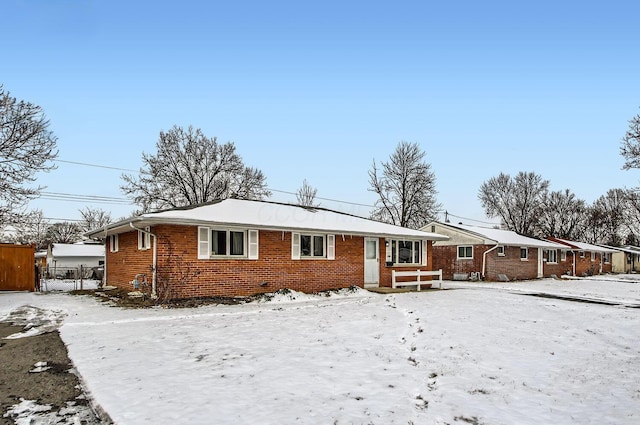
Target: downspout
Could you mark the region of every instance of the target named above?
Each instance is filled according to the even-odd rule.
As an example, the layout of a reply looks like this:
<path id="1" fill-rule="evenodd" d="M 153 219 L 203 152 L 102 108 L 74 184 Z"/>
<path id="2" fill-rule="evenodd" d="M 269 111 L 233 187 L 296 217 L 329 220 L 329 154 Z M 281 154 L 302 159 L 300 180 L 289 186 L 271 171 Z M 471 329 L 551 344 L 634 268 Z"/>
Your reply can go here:
<path id="1" fill-rule="evenodd" d="M 573 265 L 573 276 L 576 276 L 576 271 L 577 251 L 573 250 L 572 249 Z"/>
<path id="2" fill-rule="evenodd" d="M 109 242 L 107 233 L 107 226 L 106 224 L 104 228 L 105 248 L 105 260 L 103 266 L 104 270 L 103 271 L 103 282 L 102 287 L 106 286 L 107 278 L 107 256 L 110 251 L 109 246 L 108 248 Z"/>
<path id="3" fill-rule="evenodd" d="M 156 300 L 157 296 L 156 288 L 157 266 L 157 236 L 149 231 L 134 226 L 133 222 L 130 222 L 130 227 L 139 231 L 145 234 L 148 234 L 153 237 L 153 251 L 152 274 L 152 283 L 151 298 Z"/>
<path id="4" fill-rule="evenodd" d="M 483 253 L 482 270 L 482 280 L 485 280 L 486 260 L 486 255 L 490 252 L 496 249 L 501 245 L 497 244 L 496 245 Z"/>

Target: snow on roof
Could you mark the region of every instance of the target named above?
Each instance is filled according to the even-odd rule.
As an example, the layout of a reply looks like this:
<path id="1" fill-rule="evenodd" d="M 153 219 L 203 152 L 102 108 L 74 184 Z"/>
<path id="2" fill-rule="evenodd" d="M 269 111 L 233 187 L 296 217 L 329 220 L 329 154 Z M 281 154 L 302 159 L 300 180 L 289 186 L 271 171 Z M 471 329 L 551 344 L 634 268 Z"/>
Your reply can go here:
<path id="1" fill-rule="evenodd" d="M 508 246 L 519 246 L 536 247 L 550 249 L 561 249 L 566 247 L 560 244 L 528 237 L 519 234 L 513 231 L 500 229 L 490 228 L 460 224 L 454 224 L 448 223 L 444 224 L 440 223 L 442 225 L 451 227 L 466 231 L 494 241 L 498 244 Z"/>
<path id="2" fill-rule="evenodd" d="M 52 246 L 52 253 L 53 257 L 105 257 L 105 250 L 104 245 L 90 244 L 64 244 L 54 243 Z"/>
<path id="3" fill-rule="evenodd" d="M 606 248 L 601 246 L 591 244 L 582 242 L 574 241 L 558 238 L 553 238 L 561 243 L 572 246 L 584 251 L 607 252 L 615 252 L 615 249 Z"/>
<path id="4" fill-rule="evenodd" d="M 263 201 L 256 201 L 232 199 L 227 199 L 218 202 L 191 208 L 183 208 L 145 214 L 135 223 L 146 223 L 163 222 L 179 224 L 197 224 L 237 226 L 284 230 L 291 230 L 329 232 L 340 234 L 349 234 L 368 235 L 386 237 L 398 237 L 417 238 L 435 240 L 445 240 L 449 237 L 433 233 L 397 226 L 322 208 L 312 208 L 295 205 Z"/>

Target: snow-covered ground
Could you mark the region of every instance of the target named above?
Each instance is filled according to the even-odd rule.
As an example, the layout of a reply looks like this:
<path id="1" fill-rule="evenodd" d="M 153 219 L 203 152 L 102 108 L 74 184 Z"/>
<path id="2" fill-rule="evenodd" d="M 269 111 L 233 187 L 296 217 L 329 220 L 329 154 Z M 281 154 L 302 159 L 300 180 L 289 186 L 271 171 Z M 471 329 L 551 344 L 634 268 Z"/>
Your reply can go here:
<path id="1" fill-rule="evenodd" d="M 498 284 L 445 282 L 446 291 L 378 295 L 361 290 L 325 297 L 294 293 L 265 302 L 231 306 L 218 305 L 189 309 L 162 309 L 132 310 L 110 307 L 88 297 L 15 293 L 0 294 L 0 317 L 26 304 L 42 309 L 22 309 L 37 329 L 39 315 L 49 325 L 63 321 L 60 330 L 71 357 L 96 401 L 120 424 L 296 424 L 633 424 L 640 423 L 640 307 L 640 276 L 632 275 L 564 281 L 551 280 Z M 610 305 L 524 295 L 532 292 L 607 301 Z"/>

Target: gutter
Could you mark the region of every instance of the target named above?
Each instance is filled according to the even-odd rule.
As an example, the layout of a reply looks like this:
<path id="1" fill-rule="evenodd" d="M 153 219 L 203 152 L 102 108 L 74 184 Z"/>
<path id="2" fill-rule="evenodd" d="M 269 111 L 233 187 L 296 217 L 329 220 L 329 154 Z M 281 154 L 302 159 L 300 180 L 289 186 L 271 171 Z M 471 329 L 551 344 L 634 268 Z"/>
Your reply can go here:
<path id="1" fill-rule="evenodd" d="M 486 255 L 490 252 L 496 249 L 500 246 L 500 244 L 496 244 L 496 245 L 483 253 L 482 270 L 482 280 L 485 280 L 486 260 Z"/>
<path id="2" fill-rule="evenodd" d="M 157 237 L 155 234 L 143 229 L 134 226 L 133 222 L 129 222 L 130 227 L 144 233 L 144 234 L 148 234 L 153 237 L 153 252 L 152 275 L 152 285 L 151 298 L 156 300 L 157 296 L 157 284 L 156 286 L 157 278 Z"/>

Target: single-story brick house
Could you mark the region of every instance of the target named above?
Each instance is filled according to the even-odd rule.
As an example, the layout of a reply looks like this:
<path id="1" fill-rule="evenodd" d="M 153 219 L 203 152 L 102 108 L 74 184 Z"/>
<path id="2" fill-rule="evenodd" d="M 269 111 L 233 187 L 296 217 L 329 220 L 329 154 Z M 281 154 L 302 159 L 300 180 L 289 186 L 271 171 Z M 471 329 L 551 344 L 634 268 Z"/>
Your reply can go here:
<path id="1" fill-rule="evenodd" d="M 620 247 L 614 247 L 603 245 L 603 247 L 612 249 L 616 251 L 611 255 L 612 271 L 614 273 L 632 273 L 640 271 L 640 247 L 628 245 Z"/>
<path id="2" fill-rule="evenodd" d="M 446 236 L 396 226 L 322 208 L 312 208 L 274 202 L 228 199 L 208 204 L 144 214 L 87 233 L 87 237 L 103 239 L 106 244 L 105 284 L 130 289 L 134 280 L 147 282 L 153 294 L 171 290 L 170 298 L 189 298 L 213 296 L 244 296 L 286 288 L 307 292 L 354 286 L 391 286 L 391 271 L 396 268 L 431 270 L 431 245 L 433 240 L 444 240 Z"/>
<path id="3" fill-rule="evenodd" d="M 522 280 L 539 278 L 556 274 L 552 269 L 547 267 L 552 264 L 544 259 L 551 257 L 556 264 L 559 260 L 557 254 L 559 250 L 567 246 L 556 243 L 523 236 L 513 231 L 460 224 L 433 222 L 421 228 L 426 231 L 447 236 L 447 240 L 433 242 L 433 269 L 442 269 L 443 278 L 457 280 L 480 279 L 492 281 L 505 280 Z"/>
<path id="4" fill-rule="evenodd" d="M 552 237 L 548 237 L 546 240 L 564 245 L 561 255 L 566 257 L 571 265 L 571 269 L 565 273 L 577 276 L 594 275 L 612 272 L 612 264 L 611 257 L 616 251 L 613 249 L 587 243 Z"/>

